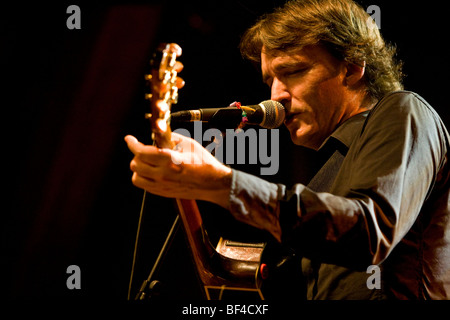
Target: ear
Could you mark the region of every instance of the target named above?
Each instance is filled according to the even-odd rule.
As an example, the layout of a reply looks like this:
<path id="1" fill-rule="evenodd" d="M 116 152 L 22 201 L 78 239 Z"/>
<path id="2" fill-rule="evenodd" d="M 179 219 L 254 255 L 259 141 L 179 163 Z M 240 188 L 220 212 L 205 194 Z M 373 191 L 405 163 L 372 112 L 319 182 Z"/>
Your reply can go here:
<path id="1" fill-rule="evenodd" d="M 362 62 L 357 64 L 351 63 L 347 63 L 346 66 L 347 70 L 345 78 L 345 84 L 351 87 L 357 85 L 359 81 L 363 78 L 365 71 L 365 67 L 366 63 L 367 62 L 363 61 Z"/>

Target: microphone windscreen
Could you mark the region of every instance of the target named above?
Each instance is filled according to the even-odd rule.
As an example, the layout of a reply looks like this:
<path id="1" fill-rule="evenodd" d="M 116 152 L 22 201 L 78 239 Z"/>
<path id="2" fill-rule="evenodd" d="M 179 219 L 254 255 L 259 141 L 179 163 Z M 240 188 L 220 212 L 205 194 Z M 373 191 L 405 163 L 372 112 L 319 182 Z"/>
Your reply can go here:
<path id="1" fill-rule="evenodd" d="M 267 100 L 260 103 L 259 106 L 263 109 L 264 115 L 263 121 L 261 122 L 260 126 L 264 128 L 270 129 L 277 128 L 282 124 L 285 118 L 285 107 L 279 102 L 271 100 Z"/>

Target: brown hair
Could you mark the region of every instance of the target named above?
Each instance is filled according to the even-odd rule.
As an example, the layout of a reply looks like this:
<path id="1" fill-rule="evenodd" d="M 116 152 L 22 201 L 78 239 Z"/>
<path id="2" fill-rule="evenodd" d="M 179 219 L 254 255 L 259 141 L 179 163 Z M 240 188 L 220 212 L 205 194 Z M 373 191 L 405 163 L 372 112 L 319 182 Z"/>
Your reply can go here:
<path id="1" fill-rule="evenodd" d="M 368 96 L 375 101 L 380 99 L 389 92 L 402 89 L 401 78 L 402 78 L 401 63 L 394 61 L 395 47 L 385 43 L 375 23 L 362 7 L 350 0 L 295 0 L 287 2 L 283 7 L 277 9 L 272 13 L 264 15 L 243 35 L 240 45 L 241 52 L 244 57 L 252 61 L 260 63 L 262 49 L 268 53 L 275 53 L 281 51 L 287 53 L 300 50 L 303 46 L 312 45 L 322 45 L 337 58 L 357 65 L 366 64 L 365 75 L 366 88 Z"/>

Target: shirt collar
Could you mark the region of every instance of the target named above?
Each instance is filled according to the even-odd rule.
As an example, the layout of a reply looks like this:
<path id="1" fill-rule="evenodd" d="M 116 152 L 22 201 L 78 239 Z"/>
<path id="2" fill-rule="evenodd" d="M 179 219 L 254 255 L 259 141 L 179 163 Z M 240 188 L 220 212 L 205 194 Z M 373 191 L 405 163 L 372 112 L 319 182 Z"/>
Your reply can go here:
<path id="1" fill-rule="evenodd" d="M 319 149 L 320 150 L 329 142 L 330 138 L 333 138 L 337 140 L 343 144 L 348 149 L 356 137 L 358 132 L 360 131 L 370 111 L 371 110 L 367 110 L 352 117 L 343 122 L 339 127 L 335 129 L 333 133 L 324 141 Z"/>

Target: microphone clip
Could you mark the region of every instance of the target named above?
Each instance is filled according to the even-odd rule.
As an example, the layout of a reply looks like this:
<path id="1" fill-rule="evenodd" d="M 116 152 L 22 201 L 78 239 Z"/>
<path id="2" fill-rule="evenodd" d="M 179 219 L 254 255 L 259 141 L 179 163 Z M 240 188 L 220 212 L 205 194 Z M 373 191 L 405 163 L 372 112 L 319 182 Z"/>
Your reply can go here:
<path id="1" fill-rule="evenodd" d="M 248 122 L 247 114 L 245 110 L 245 107 L 242 107 L 241 103 L 236 101 L 232 103 L 228 106 L 231 107 L 236 108 L 241 110 L 242 114 L 241 115 L 241 121 L 238 125 L 236 129 L 238 131 L 242 130 L 242 129 L 246 124 L 246 122 Z"/>

